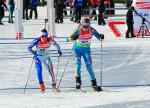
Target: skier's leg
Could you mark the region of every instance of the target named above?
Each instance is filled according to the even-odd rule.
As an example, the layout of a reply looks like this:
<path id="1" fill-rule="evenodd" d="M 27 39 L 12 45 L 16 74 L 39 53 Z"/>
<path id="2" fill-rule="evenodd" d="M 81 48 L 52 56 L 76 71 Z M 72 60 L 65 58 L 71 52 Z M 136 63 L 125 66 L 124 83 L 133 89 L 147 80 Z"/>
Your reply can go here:
<path id="1" fill-rule="evenodd" d="M 55 75 L 54 74 L 52 62 L 50 58 L 48 57 L 46 57 L 44 61 L 43 62 L 43 63 L 45 66 L 47 70 L 51 76 L 52 80 L 52 84 L 55 83 L 56 83 L 55 80 Z"/>
<path id="2" fill-rule="evenodd" d="M 79 89 L 80 89 L 81 85 L 81 56 L 80 49 L 76 47 L 75 46 L 73 50 L 76 63 L 76 69 L 75 73 L 76 83 L 76 88 Z"/>
<path id="3" fill-rule="evenodd" d="M 50 57 L 45 58 L 45 61 L 43 62 L 45 66 L 52 78 L 52 85 L 51 83 L 52 87 L 52 91 L 54 92 L 58 92 L 61 91 L 57 89 L 56 86 L 56 81 L 54 73 L 53 65 L 51 60 Z"/>
<path id="4" fill-rule="evenodd" d="M 81 77 L 81 56 L 75 56 L 76 66 L 75 76 L 77 77 Z"/>
<path id="5" fill-rule="evenodd" d="M 96 85 L 98 84 L 97 83 L 96 78 L 95 80 L 91 80 L 91 84 L 94 91 L 99 91 L 97 92 L 102 91 L 103 91 L 101 87 Z"/>
<path id="6" fill-rule="evenodd" d="M 77 56 L 75 57 L 76 65 L 75 77 L 76 79 L 76 88 L 79 89 L 80 89 L 81 85 L 81 56 Z"/>
<path id="7" fill-rule="evenodd" d="M 39 83 L 43 83 L 42 72 L 42 67 L 40 59 L 37 57 L 35 59 L 35 64 L 37 72 L 37 76 L 38 76 Z"/>
<path id="8" fill-rule="evenodd" d="M 51 60 L 49 56 L 49 64 L 52 78 L 52 91 L 55 92 L 60 92 L 60 91 L 56 86 L 56 78 L 54 72 L 53 65 Z"/>
<path id="9" fill-rule="evenodd" d="M 92 88 L 96 91 L 102 91 L 101 87 L 99 86 L 97 86 L 97 82 L 95 76 L 92 66 L 92 61 L 90 49 L 86 49 L 88 50 L 84 52 L 86 53 L 83 53 L 83 57 L 88 71 L 90 77 Z"/>
<path id="10" fill-rule="evenodd" d="M 81 77 L 75 77 L 76 79 L 76 89 L 80 89 L 81 87 Z"/>
<path id="11" fill-rule="evenodd" d="M 38 79 L 39 81 L 41 93 L 42 92 L 46 91 L 45 90 L 45 88 L 42 75 L 42 67 L 40 59 L 37 57 L 35 57 L 35 65 L 37 72 Z"/>
<path id="12" fill-rule="evenodd" d="M 95 80 L 95 76 L 92 66 L 92 61 L 90 49 L 85 49 L 85 52 L 84 50 L 83 56 L 86 66 L 88 72 L 90 77 L 90 80 Z"/>

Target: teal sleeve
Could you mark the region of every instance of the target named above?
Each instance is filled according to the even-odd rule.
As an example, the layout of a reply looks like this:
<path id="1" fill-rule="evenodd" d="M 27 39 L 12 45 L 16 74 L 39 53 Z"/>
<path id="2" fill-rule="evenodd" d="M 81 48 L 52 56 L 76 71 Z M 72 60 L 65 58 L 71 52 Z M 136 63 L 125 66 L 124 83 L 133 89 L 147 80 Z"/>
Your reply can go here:
<path id="1" fill-rule="evenodd" d="M 99 34 L 93 27 L 92 30 L 92 35 L 94 35 L 98 40 L 102 40 L 101 39 L 102 34 Z"/>
<path id="2" fill-rule="evenodd" d="M 77 39 L 78 39 L 79 35 L 79 30 L 78 29 L 75 31 L 68 37 L 67 38 L 66 40 L 67 42 L 74 41 Z"/>

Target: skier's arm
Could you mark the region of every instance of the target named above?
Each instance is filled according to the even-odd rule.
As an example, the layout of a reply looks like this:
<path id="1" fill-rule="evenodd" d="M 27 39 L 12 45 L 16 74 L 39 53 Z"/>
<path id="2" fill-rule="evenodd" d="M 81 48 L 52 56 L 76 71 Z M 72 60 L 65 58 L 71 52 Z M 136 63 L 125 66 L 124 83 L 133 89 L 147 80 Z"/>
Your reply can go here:
<path id="1" fill-rule="evenodd" d="M 79 36 L 79 30 L 77 29 L 76 31 L 72 33 L 68 38 L 67 36 L 67 40 L 68 42 L 75 41 Z"/>
<path id="2" fill-rule="evenodd" d="M 99 34 L 93 27 L 92 30 L 92 35 L 93 35 L 99 40 L 103 40 L 104 38 L 104 34 Z"/>
<path id="3" fill-rule="evenodd" d="M 53 46 L 54 44 L 54 47 L 56 47 L 58 51 L 60 57 L 62 54 L 61 49 L 58 43 L 53 39 L 50 41 Z"/>
<path id="4" fill-rule="evenodd" d="M 28 50 L 33 54 L 35 54 L 35 52 L 32 48 L 38 44 L 39 41 L 36 37 L 36 40 L 35 38 L 29 46 L 28 45 Z"/>

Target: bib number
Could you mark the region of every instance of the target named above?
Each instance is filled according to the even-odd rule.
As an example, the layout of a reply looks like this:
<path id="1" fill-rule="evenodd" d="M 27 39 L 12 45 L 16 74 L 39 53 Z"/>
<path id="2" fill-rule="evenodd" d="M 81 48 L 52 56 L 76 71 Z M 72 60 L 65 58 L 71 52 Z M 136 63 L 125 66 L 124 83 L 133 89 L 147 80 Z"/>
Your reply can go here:
<path id="1" fill-rule="evenodd" d="M 40 52 L 43 53 L 45 52 L 45 49 L 40 49 Z"/>
<path id="2" fill-rule="evenodd" d="M 77 43 L 81 45 L 86 45 L 90 44 L 91 41 L 89 40 L 78 40 Z"/>

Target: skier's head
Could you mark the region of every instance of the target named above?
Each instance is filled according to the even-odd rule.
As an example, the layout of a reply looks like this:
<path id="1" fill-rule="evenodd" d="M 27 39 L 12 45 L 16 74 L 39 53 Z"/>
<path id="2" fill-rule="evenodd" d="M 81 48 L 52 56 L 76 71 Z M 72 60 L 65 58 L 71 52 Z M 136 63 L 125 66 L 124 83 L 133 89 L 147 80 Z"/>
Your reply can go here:
<path id="1" fill-rule="evenodd" d="M 134 6 L 130 6 L 129 9 L 133 11 L 135 10 Z"/>
<path id="2" fill-rule="evenodd" d="M 42 38 L 46 38 L 48 35 L 48 33 L 46 29 L 45 28 L 41 30 L 41 36 Z"/>
<path id="3" fill-rule="evenodd" d="M 81 24 L 83 29 L 84 28 L 89 28 L 90 26 L 90 19 L 86 17 L 84 19 L 83 17 Z"/>

